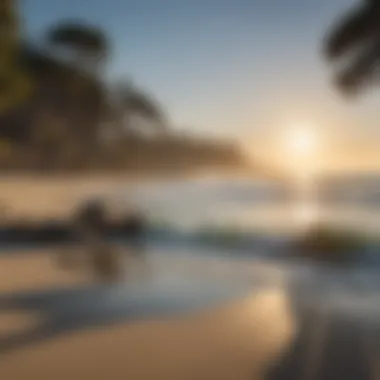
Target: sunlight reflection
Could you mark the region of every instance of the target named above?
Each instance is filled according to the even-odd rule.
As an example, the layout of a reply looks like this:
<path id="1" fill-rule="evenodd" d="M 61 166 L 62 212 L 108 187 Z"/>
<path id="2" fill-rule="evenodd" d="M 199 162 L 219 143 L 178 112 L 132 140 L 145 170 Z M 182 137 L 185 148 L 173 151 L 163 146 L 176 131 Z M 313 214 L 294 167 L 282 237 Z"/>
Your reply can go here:
<path id="1" fill-rule="evenodd" d="M 311 225 L 317 221 L 318 215 L 318 203 L 317 205 L 315 190 L 316 192 L 315 183 L 315 178 L 311 175 L 304 175 L 298 177 L 295 185 L 295 189 L 297 196 L 296 202 L 293 206 L 293 218 L 298 227 L 303 228 L 307 228 Z"/>
<path id="2" fill-rule="evenodd" d="M 235 326 L 239 326 L 241 333 L 246 335 L 241 337 L 241 343 L 245 342 L 260 361 L 263 368 L 271 365 L 289 348 L 292 343 L 297 331 L 296 323 L 290 307 L 288 294 L 284 288 L 276 287 L 264 289 L 255 295 L 250 297 L 245 300 L 242 308 L 238 308 L 239 312 L 233 322 Z"/>
<path id="3" fill-rule="evenodd" d="M 308 228 L 317 221 L 318 215 L 318 208 L 315 202 L 309 201 L 303 201 L 305 202 L 300 202 L 294 205 L 293 216 L 294 214 L 294 219 L 297 225 L 301 228 Z"/>

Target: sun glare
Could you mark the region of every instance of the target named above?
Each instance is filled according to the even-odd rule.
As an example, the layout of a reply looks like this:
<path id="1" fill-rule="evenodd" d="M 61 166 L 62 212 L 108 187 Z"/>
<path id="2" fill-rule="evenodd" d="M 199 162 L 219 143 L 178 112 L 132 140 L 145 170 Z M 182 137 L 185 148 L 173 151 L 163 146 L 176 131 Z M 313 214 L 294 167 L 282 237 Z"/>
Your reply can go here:
<path id="1" fill-rule="evenodd" d="M 317 146 L 317 140 L 315 135 L 312 131 L 305 128 L 306 129 L 295 129 L 289 133 L 288 139 L 287 143 L 289 152 L 293 157 L 297 157 L 302 158 L 309 157 L 314 154 Z"/>
<path id="2" fill-rule="evenodd" d="M 289 169 L 297 175 L 297 177 L 312 177 L 317 169 L 317 163 L 319 143 L 316 133 L 313 129 L 305 127 L 300 127 L 298 128 L 293 128 L 286 133 L 282 140 L 283 149 Z"/>

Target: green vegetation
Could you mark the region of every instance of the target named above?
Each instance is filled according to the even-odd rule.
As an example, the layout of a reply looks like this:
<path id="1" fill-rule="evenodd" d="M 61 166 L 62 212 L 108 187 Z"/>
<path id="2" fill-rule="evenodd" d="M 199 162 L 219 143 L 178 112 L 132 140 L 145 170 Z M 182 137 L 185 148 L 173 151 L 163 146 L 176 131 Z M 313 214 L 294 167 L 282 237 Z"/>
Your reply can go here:
<path id="1" fill-rule="evenodd" d="M 0 42 L 0 112 L 4 112 L 13 106 L 21 102 L 28 94 L 30 89 L 30 85 L 25 74 L 22 69 L 20 59 L 20 38 L 19 21 L 15 9 L 15 0 L 2 0 L 0 4 L 0 25 L 1 29 Z"/>
<path id="2" fill-rule="evenodd" d="M 0 55 L 6 58 L 0 61 L 0 167 L 3 171 L 28 170 L 35 172 L 52 171 L 126 170 L 140 172 L 144 170 L 165 170 L 192 169 L 198 165 L 227 164 L 243 164 L 239 152 L 234 148 L 212 142 L 202 142 L 195 139 L 177 137 L 170 134 L 169 121 L 162 107 L 154 98 L 138 87 L 122 79 L 115 85 L 107 81 L 107 64 L 112 56 L 111 45 L 105 32 L 99 28 L 87 23 L 66 20 L 56 23 L 48 29 L 41 40 L 33 43 L 21 31 L 17 22 L 17 2 L 9 0 L 3 0 L 0 7 L 0 25 L 4 31 L 0 40 Z"/>
<path id="3" fill-rule="evenodd" d="M 349 264 L 368 246 L 369 240 L 366 236 L 349 230 L 338 229 L 325 225 L 318 225 L 309 229 L 296 243 L 294 248 L 299 256 L 317 261 L 340 264 Z"/>
<path id="4" fill-rule="evenodd" d="M 196 238 L 205 243 L 217 246 L 222 246 L 230 248 L 234 248 L 239 247 L 243 243 L 247 236 L 247 233 L 243 229 L 230 227 L 216 227 L 204 227 L 199 229 L 195 234 Z"/>

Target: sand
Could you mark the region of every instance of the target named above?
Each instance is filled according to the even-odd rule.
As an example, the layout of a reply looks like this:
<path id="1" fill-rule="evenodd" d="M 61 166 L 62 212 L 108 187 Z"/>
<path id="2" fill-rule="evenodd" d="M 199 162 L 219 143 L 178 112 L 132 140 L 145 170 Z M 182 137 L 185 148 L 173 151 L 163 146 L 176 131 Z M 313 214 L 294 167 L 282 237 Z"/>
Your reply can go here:
<path id="1" fill-rule="evenodd" d="M 263 373 L 290 345 L 295 333 L 295 326 L 284 294 L 274 290 L 258 293 L 212 308 L 176 317 L 159 318 L 147 315 L 137 320 L 94 329 L 69 332 L 56 338 L 21 348 L 0 356 L 0 378 L 16 380 L 27 379 L 92 379 L 158 379 L 173 380 L 188 379 L 249 380 L 263 378 Z M 82 271 L 72 272 L 61 269 L 55 265 L 51 252 L 34 252 L 28 255 L 0 256 L 0 297 L 14 292 L 72 288 L 89 282 L 89 276 Z M 43 317 L 37 313 L 5 312 L 0 310 L 0 336 L 36 326 Z"/>
<path id="2" fill-rule="evenodd" d="M 49 251 L 32 251 L 27 253 L 19 252 L 14 252 L 7 254 L 0 254 L 0 293 L 20 291 L 25 290 L 29 291 L 47 288 L 57 288 L 74 286 L 89 280 L 83 271 L 70 271 L 64 270 L 58 266 L 56 261 L 59 255 L 66 252 L 57 250 L 53 252 Z"/>
<path id="3" fill-rule="evenodd" d="M 1 195 L 0 200 L 0 215 L 9 218 L 44 218 L 48 217 L 57 218 L 62 218 L 69 217 L 74 207 L 84 200 L 90 197 L 105 197 L 109 194 L 114 196 L 119 193 L 126 193 L 126 189 L 134 187 L 134 182 L 123 177 L 89 176 L 49 176 L 45 177 L 41 176 L 13 175 L 11 176 L 0 176 Z M 24 192 L 27 188 L 27 194 Z"/>

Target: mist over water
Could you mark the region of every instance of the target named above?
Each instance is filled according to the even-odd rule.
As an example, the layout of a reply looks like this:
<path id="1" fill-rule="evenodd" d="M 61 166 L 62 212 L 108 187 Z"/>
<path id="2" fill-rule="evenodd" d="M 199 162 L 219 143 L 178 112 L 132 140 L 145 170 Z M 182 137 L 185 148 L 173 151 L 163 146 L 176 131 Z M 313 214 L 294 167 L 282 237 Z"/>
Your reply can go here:
<path id="1" fill-rule="evenodd" d="M 322 179 L 298 181 L 288 184 L 268 180 L 219 178 L 153 183 L 139 186 L 133 195 L 135 202 L 148 213 L 151 219 L 158 224 L 185 229 L 199 230 L 209 228 L 226 231 L 231 230 L 252 233 L 264 232 L 268 234 L 292 234 L 301 232 L 311 225 L 317 223 L 326 223 L 338 227 L 347 227 L 370 233 L 380 232 L 380 214 L 376 211 L 380 205 L 380 178 L 373 177 L 370 187 L 363 181 L 344 178 L 334 181 Z M 376 194 L 379 194 L 378 200 L 374 199 Z M 369 191 L 373 196 L 368 199 Z"/>

